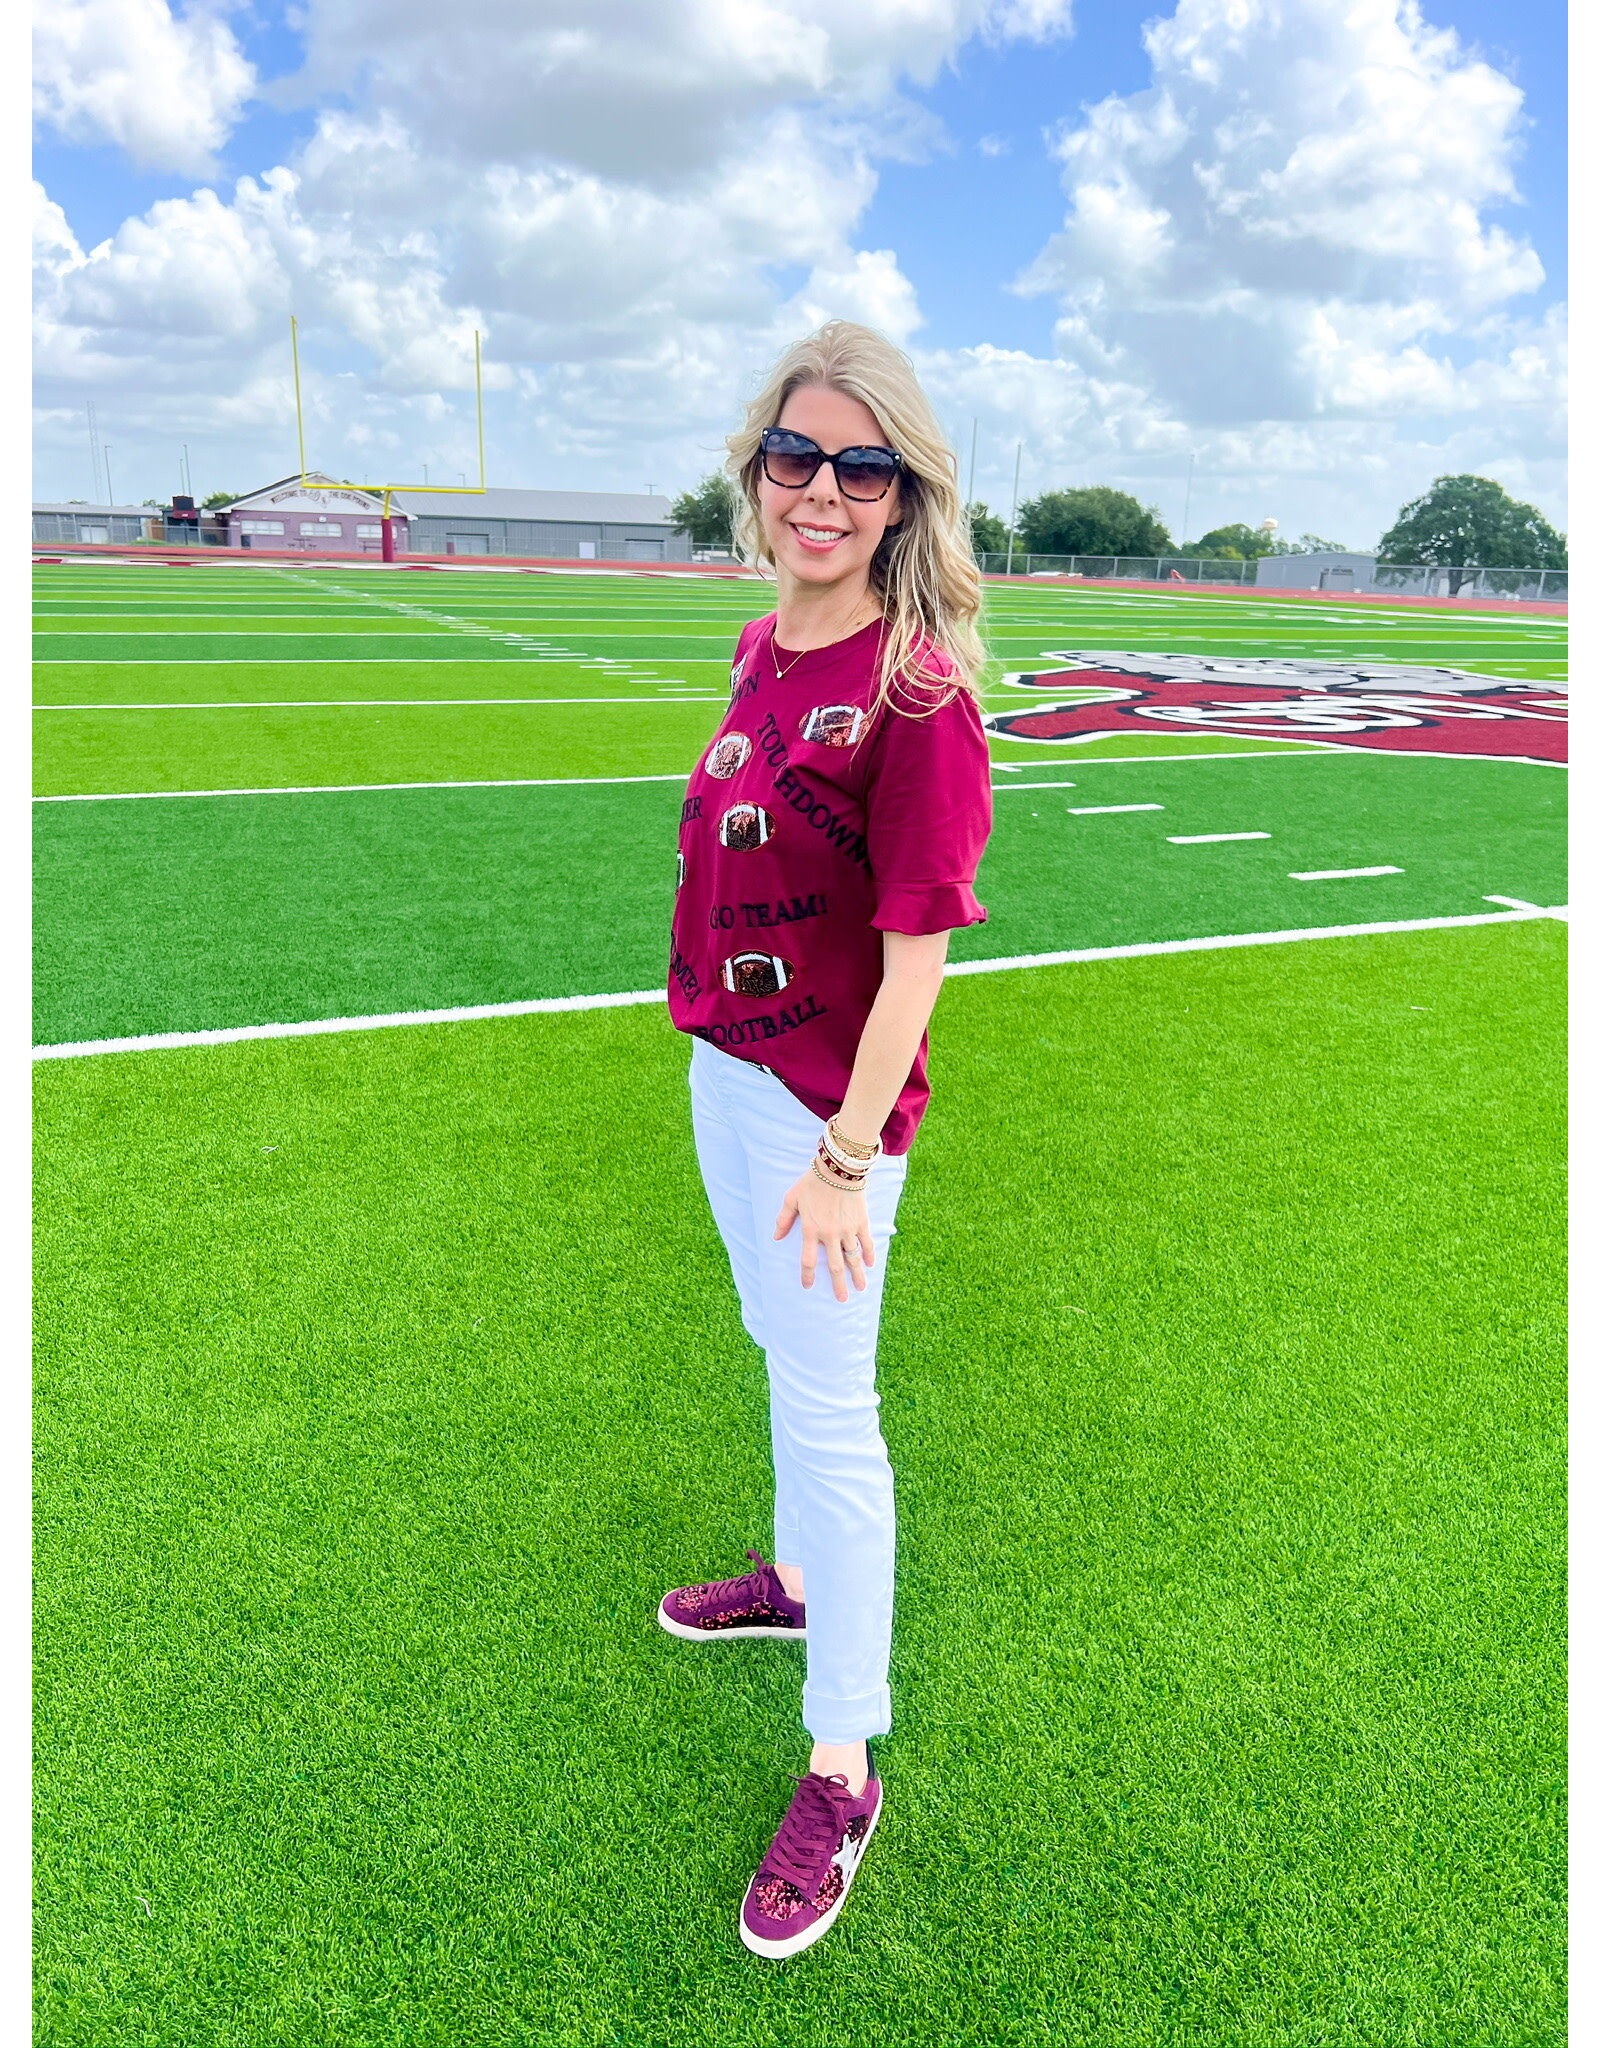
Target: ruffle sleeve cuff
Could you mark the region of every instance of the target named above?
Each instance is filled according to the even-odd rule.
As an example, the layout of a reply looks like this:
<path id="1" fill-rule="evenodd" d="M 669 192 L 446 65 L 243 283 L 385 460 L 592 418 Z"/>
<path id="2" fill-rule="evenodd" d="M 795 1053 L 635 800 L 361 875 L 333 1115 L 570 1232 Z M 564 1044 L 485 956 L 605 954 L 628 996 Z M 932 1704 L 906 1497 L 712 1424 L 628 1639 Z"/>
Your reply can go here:
<path id="1" fill-rule="evenodd" d="M 890 885 L 883 888 L 871 925 L 878 929 L 912 935 L 928 935 L 985 922 L 988 914 L 967 884 L 934 884 L 922 886 Z"/>

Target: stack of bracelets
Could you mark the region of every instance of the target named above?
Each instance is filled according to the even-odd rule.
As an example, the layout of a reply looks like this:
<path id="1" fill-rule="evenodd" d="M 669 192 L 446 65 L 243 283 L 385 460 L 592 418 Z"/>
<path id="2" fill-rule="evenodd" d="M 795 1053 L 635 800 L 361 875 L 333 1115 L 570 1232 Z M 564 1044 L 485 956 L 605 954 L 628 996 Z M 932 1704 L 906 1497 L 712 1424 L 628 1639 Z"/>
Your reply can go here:
<path id="1" fill-rule="evenodd" d="M 830 1119 L 824 1129 L 812 1167 L 813 1173 L 826 1185 L 844 1192 L 864 1192 L 868 1167 L 881 1150 L 881 1139 L 866 1147 L 841 1133 L 836 1119 Z"/>

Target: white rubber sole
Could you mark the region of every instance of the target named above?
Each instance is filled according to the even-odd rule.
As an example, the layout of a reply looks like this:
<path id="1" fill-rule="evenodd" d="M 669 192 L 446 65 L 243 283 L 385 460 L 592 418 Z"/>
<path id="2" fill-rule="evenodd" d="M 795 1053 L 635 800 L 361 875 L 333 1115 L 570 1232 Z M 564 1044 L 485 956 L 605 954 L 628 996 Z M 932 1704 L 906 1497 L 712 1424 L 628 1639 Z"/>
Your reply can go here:
<path id="1" fill-rule="evenodd" d="M 699 1641 L 726 1639 L 747 1639 L 756 1637 L 777 1638 L 802 1641 L 806 1639 L 806 1629 L 768 1626 L 737 1627 L 724 1630 L 706 1630 L 683 1624 L 668 1614 L 665 1595 L 658 1610 L 657 1620 L 663 1628 L 681 1639 Z"/>
<path id="2" fill-rule="evenodd" d="M 852 1862 L 845 1870 L 844 1882 L 840 1895 L 831 1908 L 800 1935 L 787 1941 L 775 1941 L 753 1934 L 746 1923 L 742 1901 L 739 1917 L 739 1932 L 744 1945 L 753 1953 L 772 1959 L 779 1959 L 803 1952 L 823 1937 L 840 1914 L 883 1811 L 884 1797 L 880 1788 L 880 1797 Z M 747 1902 L 756 1881 L 753 1877 L 745 1895 Z"/>

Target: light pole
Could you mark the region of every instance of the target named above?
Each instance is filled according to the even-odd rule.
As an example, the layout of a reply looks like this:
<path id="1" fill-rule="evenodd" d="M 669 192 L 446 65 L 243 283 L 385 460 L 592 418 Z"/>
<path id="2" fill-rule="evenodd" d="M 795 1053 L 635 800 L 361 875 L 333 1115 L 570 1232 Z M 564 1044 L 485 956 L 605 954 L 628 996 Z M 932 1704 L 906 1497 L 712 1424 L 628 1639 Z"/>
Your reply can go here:
<path id="1" fill-rule="evenodd" d="M 100 453 L 95 404 L 90 400 L 87 404 L 87 419 L 90 442 L 93 480 L 93 494 L 97 497 L 100 489 Z"/>
<path id="2" fill-rule="evenodd" d="M 1190 507 L 1195 461 L 1195 452 L 1191 450 L 1188 459 L 1188 470 L 1183 515 L 1181 524 L 1179 545 L 1181 549 L 1187 547 Z"/>
<path id="3" fill-rule="evenodd" d="M 103 455 L 105 464 L 108 510 L 114 503 L 114 492 L 112 487 L 110 457 L 111 450 L 109 444 L 103 444 Z"/>
<path id="4" fill-rule="evenodd" d="M 1006 575 L 1011 574 L 1017 513 L 1020 477 L 1020 467 L 1023 445 L 1020 439 L 1017 445 L 1014 471 L 1013 494 L 1010 523 L 1008 529 L 1008 542 L 1006 562 Z"/>

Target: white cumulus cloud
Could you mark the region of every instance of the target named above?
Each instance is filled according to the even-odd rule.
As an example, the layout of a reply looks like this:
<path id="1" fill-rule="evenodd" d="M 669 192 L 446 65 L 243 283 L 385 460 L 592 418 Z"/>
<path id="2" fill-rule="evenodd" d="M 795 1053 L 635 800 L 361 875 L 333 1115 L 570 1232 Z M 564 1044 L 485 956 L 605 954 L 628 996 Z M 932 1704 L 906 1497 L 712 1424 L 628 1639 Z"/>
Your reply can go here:
<path id="1" fill-rule="evenodd" d="M 38 0 L 34 19 L 34 119 L 71 140 L 120 144 L 139 168 L 205 175 L 255 86 L 255 73 L 225 21 L 202 5 L 179 14 L 163 0 Z"/>
<path id="2" fill-rule="evenodd" d="M 1145 29 L 1153 82 L 1140 93 L 1107 97 L 1054 136 L 1070 203 L 1067 220 L 1021 280 L 1025 290 L 1060 294 L 1062 354 L 1102 373 L 1112 367 L 1197 423 L 1414 412 L 1424 396 L 1435 409 L 1503 399 L 1501 380 L 1455 376 L 1436 347 L 1542 283 L 1543 271 L 1531 244 L 1485 217 L 1487 208 L 1515 197 L 1514 167 L 1522 94 L 1509 78 L 1466 50 L 1452 30 L 1431 28 L 1413 0 L 1180 0 L 1173 15 Z"/>
<path id="3" fill-rule="evenodd" d="M 546 157 L 613 177 L 668 176 L 702 170 L 727 158 L 748 124 L 788 104 L 881 106 L 903 78 L 925 85 L 970 37 L 1041 39 L 1070 28 L 1070 0 L 459 0 L 443 9 L 433 0 L 312 0 L 307 13 L 307 85 L 317 90 L 346 89 L 359 79 L 432 149 L 463 158 L 514 161 Z M 808 168 L 804 151 L 795 159 L 797 176 Z"/>

